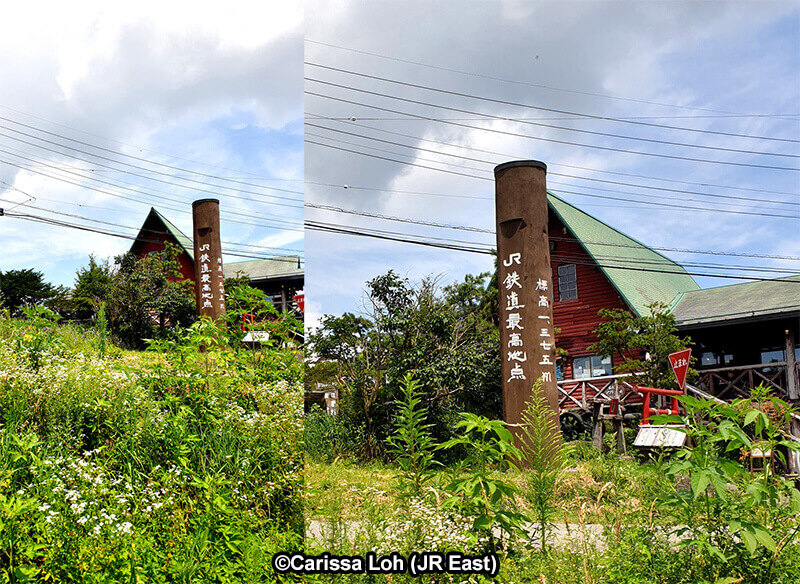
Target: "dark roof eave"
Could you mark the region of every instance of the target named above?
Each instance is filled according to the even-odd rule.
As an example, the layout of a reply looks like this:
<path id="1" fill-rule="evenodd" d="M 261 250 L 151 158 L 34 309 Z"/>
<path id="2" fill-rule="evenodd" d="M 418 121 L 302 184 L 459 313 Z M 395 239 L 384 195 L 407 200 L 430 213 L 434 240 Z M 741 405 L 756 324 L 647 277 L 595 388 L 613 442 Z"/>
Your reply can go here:
<path id="1" fill-rule="evenodd" d="M 746 323 L 765 322 L 795 318 L 800 318 L 800 310 L 793 310 L 791 311 L 763 313 L 759 314 L 754 311 L 733 315 L 728 318 L 717 318 L 713 317 L 697 319 L 693 319 L 676 323 L 676 328 L 680 331 L 687 331 L 705 328 L 731 326 Z"/>

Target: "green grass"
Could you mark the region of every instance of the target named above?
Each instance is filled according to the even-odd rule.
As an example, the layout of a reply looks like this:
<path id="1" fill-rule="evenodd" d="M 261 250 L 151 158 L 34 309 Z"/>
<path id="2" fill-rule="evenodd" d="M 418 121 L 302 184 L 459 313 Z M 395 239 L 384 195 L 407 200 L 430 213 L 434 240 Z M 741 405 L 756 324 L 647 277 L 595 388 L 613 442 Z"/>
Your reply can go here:
<path id="1" fill-rule="evenodd" d="M 161 344 L 160 352 L 137 353 L 108 347 L 100 358 L 97 335 L 90 329 L 0 318 L 0 582 L 34 581 L 75 582 L 275 582 L 269 560 L 276 550 L 301 548 L 303 533 L 302 387 L 297 353 L 290 350 L 238 351 L 209 344 L 201 329 L 187 331 L 174 343 Z"/>
<path id="2" fill-rule="evenodd" d="M 600 455 L 582 447 L 572 456 L 568 469 L 559 483 L 555 499 L 561 515 L 557 521 L 571 524 L 569 536 L 544 554 L 520 541 L 509 543 L 502 554 L 502 569 L 495 582 L 509 583 L 608 584 L 700 584 L 698 574 L 707 569 L 708 558 L 698 553 L 694 546 L 681 547 L 665 536 L 670 519 L 657 502 L 657 496 L 672 487 L 660 464 L 645 465 L 613 455 Z M 421 498 L 406 500 L 396 484 L 399 471 L 392 464 L 360 463 L 341 458 L 330 464 L 306 461 L 306 520 L 313 520 L 322 528 L 322 537 L 311 543 L 310 551 L 345 554 L 386 553 L 395 550 L 404 553 L 432 549 L 478 553 L 486 550 L 487 541 L 471 536 L 471 521 L 440 508 L 446 485 L 454 475 L 467 476 L 469 469 L 443 469 L 436 471 L 430 487 Z M 731 558 L 729 566 L 718 565 L 719 571 L 730 578 L 711 581 L 718 584 L 794 584 L 800 580 L 800 544 L 790 540 L 777 556 L 769 579 L 764 579 L 763 570 L 749 568 L 747 559 Z M 350 576 L 320 577 L 307 581 L 366 582 L 456 582 L 489 583 L 485 577 L 449 575 L 416 579 L 406 575 L 379 576 L 359 574 Z M 526 475 L 503 473 L 503 478 L 520 488 L 516 500 L 518 508 L 527 514 Z M 605 544 L 597 545 L 590 540 L 593 528 L 603 531 Z M 753 568 L 764 560 L 759 556 L 751 560 Z"/>

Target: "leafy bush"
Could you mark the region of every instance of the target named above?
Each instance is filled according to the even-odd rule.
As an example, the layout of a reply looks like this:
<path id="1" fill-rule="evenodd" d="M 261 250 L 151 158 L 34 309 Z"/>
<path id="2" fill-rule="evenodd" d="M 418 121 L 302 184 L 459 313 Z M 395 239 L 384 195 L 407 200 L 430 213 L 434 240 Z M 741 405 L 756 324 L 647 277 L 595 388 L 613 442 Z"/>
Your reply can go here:
<path id="1" fill-rule="evenodd" d="M 401 387 L 402 397 L 398 404 L 398 413 L 395 419 L 394 434 L 388 438 L 389 453 L 395 456 L 395 460 L 401 470 L 399 480 L 402 492 L 408 497 L 420 496 L 424 485 L 432 479 L 432 469 L 435 464 L 433 458 L 435 447 L 429 429 L 432 425 L 424 423 L 428 410 L 421 406 L 422 397 L 417 384 L 409 372 L 404 379 Z"/>
<path id="2" fill-rule="evenodd" d="M 672 533 L 681 537 L 680 545 L 693 557 L 697 577 L 713 581 L 725 577 L 742 577 L 755 582 L 771 582 L 774 576 L 776 564 L 799 530 L 800 492 L 792 482 L 774 472 L 771 464 L 765 464 L 762 470 L 754 473 L 743 464 L 757 451 L 770 452 L 773 458 L 785 463 L 784 450 L 800 450 L 800 444 L 789 439 L 784 432 L 793 410 L 778 398 L 768 398 L 766 388 L 760 387 L 754 390 L 755 400 L 739 399 L 727 404 L 685 396 L 680 398 L 686 409 L 686 416 L 659 416 L 656 420 L 662 423 L 679 423 L 693 444 L 680 450 L 665 471 L 671 477 L 688 476 L 689 488 L 677 488 L 663 496 L 664 509 L 679 526 L 672 529 Z"/>
<path id="3" fill-rule="evenodd" d="M 304 446 L 307 459 L 313 461 L 331 463 L 336 459 L 345 456 L 353 451 L 354 447 L 348 442 L 359 439 L 349 434 L 348 429 L 342 422 L 342 417 L 328 414 L 315 404 L 305 416 L 304 421 Z"/>
<path id="4" fill-rule="evenodd" d="M 492 551 L 496 551 L 502 544 L 502 538 L 515 536 L 519 534 L 525 519 L 523 515 L 517 512 L 513 497 L 519 491 L 512 483 L 492 473 L 494 467 L 518 471 L 513 461 L 519 461 L 523 455 L 514 444 L 514 439 L 504 422 L 464 412 L 456 427 L 464 432 L 461 436 L 439 445 L 438 449 L 446 449 L 461 445 L 467 447 L 467 454 L 461 466 L 469 470 L 466 475 L 456 477 L 447 487 L 447 491 L 452 494 L 444 503 L 445 507 L 451 508 L 473 519 L 472 527 L 476 534 L 487 534 Z M 497 542 L 494 533 L 496 525 L 501 531 L 501 541 Z"/>
<path id="5" fill-rule="evenodd" d="M 35 319 L 24 321 L 0 320 L 0 581 L 117 582 L 274 582 L 268 559 L 278 549 L 300 547 L 304 528 L 301 500 L 303 467 L 300 367 L 295 351 L 273 348 L 271 357 L 256 361 L 253 352 L 228 350 L 224 330 L 204 321 L 143 354 L 121 353 L 118 358 L 98 357 L 96 336 L 78 337 L 74 327 L 39 326 Z M 43 341 L 35 345 L 39 357 L 34 361 L 29 358 L 30 339 L 43 330 Z M 259 369 L 255 363 L 281 364 L 270 370 Z M 223 343 L 211 344 L 219 333 Z"/>
<path id="6" fill-rule="evenodd" d="M 106 308 L 109 327 L 117 341 L 129 348 L 144 349 L 147 340 L 165 332 L 168 327 L 186 326 L 194 321 L 196 309 L 191 281 L 181 280 L 177 258 L 179 253 L 178 248 L 168 243 L 162 253 L 149 255 L 139 260 L 129 253 L 115 258 L 118 269 L 112 276 L 107 289 Z"/>

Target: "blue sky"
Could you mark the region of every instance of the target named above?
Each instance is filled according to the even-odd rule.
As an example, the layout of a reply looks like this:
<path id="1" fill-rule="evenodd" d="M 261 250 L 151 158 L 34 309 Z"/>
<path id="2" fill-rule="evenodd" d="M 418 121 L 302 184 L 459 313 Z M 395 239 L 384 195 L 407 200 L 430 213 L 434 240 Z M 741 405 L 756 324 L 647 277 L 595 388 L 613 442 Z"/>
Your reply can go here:
<path id="1" fill-rule="evenodd" d="M 320 1 L 307 3 L 305 31 L 306 87 L 306 220 L 362 231 L 371 229 L 474 242 L 487 248 L 494 245 L 494 235 L 393 221 L 318 208 L 324 206 L 399 218 L 494 230 L 492 166 L 512 159 L 537 159 L 548 164 L 548 188 L 580 208 L 681 263 L 692 265 L 702 288 L 733 283 L 748 275 L 771 278 L 800 272 L 800 14 L 798 2 L 435 2 Z M 491 257 L 319 231 L 307 231 L 307 325 L 314 326 L 321 315 L 361 310 L 363 282 L 391 269 L 413 280 L 439 275 L 443 284 L 492 268 Z M 530 123 L 556 125 L 578 131 L 537 126 Z M 584 114 L 575 117 L 538 108 Z"/>
<path id="2" fill-rule="evenodd" d="M 103 260 L 128 251 L 132 240 L 39 222 L 43 218 L 130 236 L 136 233 L 153 205 L 186 233 L 191 233 L 191 202 L 199 198 L 219 198 L 225 262 L 283 255 L 303 255 L 303 190 L 302 3 L 231 2 L 222 7 L 193 2 L 143 2 L 121 5 L 89 1 L 42 9 L 20 2 L 4 11 L 5 32 L 0 41 L 0 127 L 0 206 L 10 212 L 0 220 L 0 270 L 35 268 L 54 284 L 72 286 L 77 268 L 87 264 L 90 253 Z"/>

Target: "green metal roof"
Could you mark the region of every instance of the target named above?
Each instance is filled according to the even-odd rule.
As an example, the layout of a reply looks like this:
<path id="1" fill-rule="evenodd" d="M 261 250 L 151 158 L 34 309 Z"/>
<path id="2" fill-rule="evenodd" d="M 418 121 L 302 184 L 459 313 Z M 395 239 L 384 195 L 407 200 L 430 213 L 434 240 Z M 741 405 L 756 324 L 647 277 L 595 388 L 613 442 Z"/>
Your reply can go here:
<path id="1" fill-rule="evenodd" d="M 647 305 L 656 302 L 661 302 L 669 306 L 679 293 L 699 290 L 699 286 L 682 266 L 599 220 L 578 209 L 552 193 L 548 192 L 548 205 L 594 260 L 631 309 L 639 316 L 648 314 Z"/>
<path id="2" fill-rule="evenodd" d="M 251 281 L 256 282 L 260 280 L 281 277 L 304 276 L 304 270 L 299 267 L 299 255 L 276 258 L 227 263 L 223 265 L 223 272 L 225 277 L 236 277 L 238 271 L 249 277 Z"/>
<path id="3" fill-rule="evenodd" d="M 193 246 L 193 241 L 159 212 L 155 208 L 151 208 L 151 214 L 155 214 L 164 224 L 170 234 L 176 239 L 193 261 L 194 261 Z"/>
<path id="4" fill-rule="evenodd" d="M 679 296 L 672 311 L 679 326 L 697 325 L 713 322 L 727 322 L 742 319 L 784 315 L 789 316 L 800 313 L 800 275 L 773 280 L 742 283 L 688 292 Z"/>

